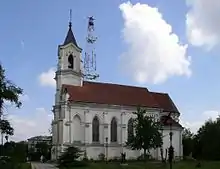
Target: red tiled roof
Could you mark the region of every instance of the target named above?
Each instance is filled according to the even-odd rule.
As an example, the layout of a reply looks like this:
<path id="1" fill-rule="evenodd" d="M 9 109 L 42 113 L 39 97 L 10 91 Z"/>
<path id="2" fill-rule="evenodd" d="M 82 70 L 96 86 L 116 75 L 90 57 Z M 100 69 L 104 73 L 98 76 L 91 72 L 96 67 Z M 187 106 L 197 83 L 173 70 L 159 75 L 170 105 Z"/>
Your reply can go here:
<path id="1" fill-rule="evenodd" d="M 157 93 L 149 92 L 147 88 L 130 86 L 115 84 L 104 83 L 92 82 L 84 81 L 82 86 L 63 85 L 62 87 L 67 89 L 67 91 L 70 96 L 69 100 L 73 102 L 84 102 L 93 103 L 106 104 L 113 105 L 136 106 L 140 106 L 152 108 L 160 108 L 165 110 L 165 111 L 169 110 L 174 112 L 178 111 L 169 96 L 166 94 Z"/>
<path id="2" fill-rule="evenodd" d="M 176 112 L 180 113 L 179 112 L 177 108 L 174 103 L 170 97 L 167 93 L 161 93 L 151 92 L 153 95 L 155 99 L 160 106 L 163 110 L 163 111 L 168 112 Z"/>
<path id="3" fill-rule="evenodd" d="M 183 128 L 181 124 L 170 117 L 168 116 L 162 116 L 160 119 L 161 124 L 165 126 L 170 126 L 171 123 L 173 125 L 171 126 L 179 127 Z"/>

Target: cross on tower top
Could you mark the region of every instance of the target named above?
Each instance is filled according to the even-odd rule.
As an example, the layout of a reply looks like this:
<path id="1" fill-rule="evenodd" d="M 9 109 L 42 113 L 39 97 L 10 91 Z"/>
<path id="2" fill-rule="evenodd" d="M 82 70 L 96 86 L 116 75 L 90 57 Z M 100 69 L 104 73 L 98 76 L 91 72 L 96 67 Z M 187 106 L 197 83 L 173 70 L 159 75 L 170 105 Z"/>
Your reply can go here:
<path id="1" fill-rule="evenodd" d="M 72 25 L 72 9 L 70 9 L 70 13 L 69 24 L 70 29 Z"/>

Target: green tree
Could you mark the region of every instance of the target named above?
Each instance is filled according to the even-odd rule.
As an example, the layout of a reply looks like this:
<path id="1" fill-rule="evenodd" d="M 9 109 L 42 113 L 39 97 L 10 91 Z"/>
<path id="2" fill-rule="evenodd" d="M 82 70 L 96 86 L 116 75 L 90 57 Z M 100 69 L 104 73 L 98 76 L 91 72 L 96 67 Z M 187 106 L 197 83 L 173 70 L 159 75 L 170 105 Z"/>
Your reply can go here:
<path id="1" fill-rule="evenodd" d="M 133 113 L 137 116 L 136 117 L 133 121 L 134 123 L 134 128 L 135 132 L 133 136 L 131 135 L 129 139 L 128 140 L 127 145 L 133 149 L 137 149 L 138 150 L 143 149 L 144 151 L 144 157 L 146 160 L 147 151 L 149 154 L 149 150 L 153 148 L 154 149 L 155 149 L 162 146 L 162 136 L 161 129 L 162 129 L 159 121 L 155 121 L 153 118 L 146 115 L 147 114 L 145 109 L 140 109 L 142 108 L 138 107 L 137 110 L 138 111 Z"/>
<path id="2" fill-rule="evenodd" d="M 71 146 L 67 148 L 66 148 L 64 152 L 60 157 L 58 161 L 59 166 L 62 167 L 72 167 L 76 166 L 74 167 L 84 166 L 86 165 L 85 162 L 81 161 L 77 161 L 77 159 L 82 155 L 82 151 L 79 148 Z"/>
<path id="3" fill-rule="evenodd" d="M 18 143 L 12 142 L 8 142 L 4 144 L 4 155 L 7 156 L 11 157 L 14 162 L 25 162 L 27 155 L 27 143 L 25 142 L 16 142 Z"/>
<path id="4" fill-rule="evenodd" d="M 2 137 L 1 140 L 3 145 L 3 136 L 6 135 L 6 137 L 4 138 L 8 139 L 9 134 L 10 136 L 14 134 L 14 130 L 11 126 L 8 120 L 1 120 L 0 118 L 0 129 Z"/>
<path id="5" fill-rule="evenodd" d="M 8 101 L 15 104 L 15 106 L 19 108 L 22 104 L 20 100 L 19 101 L 19 97 L 23 92 L 23 90 L 19 87 L 12 83 L 12 81 L 8 80 L 5 75 L 5 71 L 0 62 L 0 116 L 4 115 L 3 114 L 3 108 L 5 101 Z"/>
<path id="6" fill-rule="evenodd" d="M 204 125 L 200 128 L 195 136 L 194 141 L 194 150 L 193 155 L 194 157 L 206 160 L 220 160 L 220 120 L 219 118 L 215 120 L 210 120 L 206 121 Z"/>
<path id="7" fill-rule="evenodd" d="M 185 157 L 191 155 L 193 151 L 194 142 L 193 138 L 194 140 L 194 136 L 193 133 L 189 130 L 191 129 L 186 129 L 186 127 L 183 131 L 182 136 L 183 152 L 183 156 Z"/>
<path id="8" fill-rule="evenodd" d="M 5 131 L 3 131 L 0 133 L 9 132 L 9 136 L 11 134 L 13 134 L 12 129 L 9 122 L 6 121 L 2 119 L 3 114 L 3 110 L 5 101 L 9 101 L 11 103 L 15 104 L 15 106 L 19 108 L 22 104 L 19 99 L 19 97 L 23 92 L 23 90 L 19 87 L 14 84 L 9 80 L 7 79 L 5 75 L 5 71 L 1 63 L 0 64 L 0 126 L 4 128 L 6 127 L 8 129 Z M 3 139 L 3 134 L 2 137 Z M 3 145 L 3 140 L 2 143 Z"/>
<path id="9" fill-rule="evenodd" d="M 48 161 L 50 159 L 51 149 L 51 145 L 46 144 L 48 143 L 43 142 L 41 143 L 37 143 L 35 147 L 36 148 L 39 155 L 43 155 Z"/>

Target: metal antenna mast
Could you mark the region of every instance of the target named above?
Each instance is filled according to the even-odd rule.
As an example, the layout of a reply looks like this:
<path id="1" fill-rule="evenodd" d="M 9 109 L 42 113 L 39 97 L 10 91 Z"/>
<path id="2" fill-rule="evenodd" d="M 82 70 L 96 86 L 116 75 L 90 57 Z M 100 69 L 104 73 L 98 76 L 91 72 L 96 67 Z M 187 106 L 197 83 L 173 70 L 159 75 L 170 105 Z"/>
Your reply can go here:
<path id="1" fill-rule="evenodd" d="M 94 80 L 98 78 L 99 76 L 96 71 L 96 56 L 95 47 L 95 43 L 97 39 L 98 38 L 94 36 L 95 27 L 94 26 L 94 20 L 95 20 L 93 16 L 89 16 L 91 17 L 88 17 L 88 25 L 87 30 L 86 45 L 85 49 L 84 64 L 84 78 L 87 80 Z"/>

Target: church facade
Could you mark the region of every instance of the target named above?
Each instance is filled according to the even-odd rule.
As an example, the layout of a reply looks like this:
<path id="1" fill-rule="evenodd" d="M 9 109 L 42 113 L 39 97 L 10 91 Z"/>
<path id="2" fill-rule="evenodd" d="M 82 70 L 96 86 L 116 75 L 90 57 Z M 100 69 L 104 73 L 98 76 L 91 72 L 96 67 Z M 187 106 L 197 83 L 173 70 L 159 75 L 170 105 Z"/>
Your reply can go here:
<path id="1" fill-rule="evenodd" d="M 170 127 L 163 123 L 164 117 L 171 113 L 170 121 L 172 124 L 172 131 L 173 135 L 172 144 L 174 148 L 174 155 L 180 157 L 182 156 L 182 127 L 178 122 L 180 114 L 178 110 L 169 95 L 165 93 L 161 93 L 151 92 L 146 88 L 107 83 L 83 81 L 81 57 L 82 49 L 78 46 L 71 27 L 71 23 L 70 23 L 67 35 L 63 44 L 58 46 L 58 61 L 55 81 L 56 79 L 56 85 L 55 104 L 53 107 L 54 118 L 52 124 L 52 159 L 57 160 L 66 147 L 72 145 L 80 148 L 87 153 L 86 154 L 89 159 L 98 159 L 101 153 L 103 154 L 109 159 L 120 157 L 121 153 L 126 153 L 126 159 L 136 158 L 142 154 L 143 150 L 132 150 L 127 147 L 126 143 L 129 133 L 133 130 L 132 125 L 132 118 L 135 118 L 133 112 L 137 110 L 137 106 L 147 109 L 147 114 L 154 117 L 155 119 L 160 120 L 163 125 L 163 149 L 165 153 L 170 144 L 169 137 Z M 161 159 L 161 154 L 159 149 L 149 151 L 154 159 Z"/>

